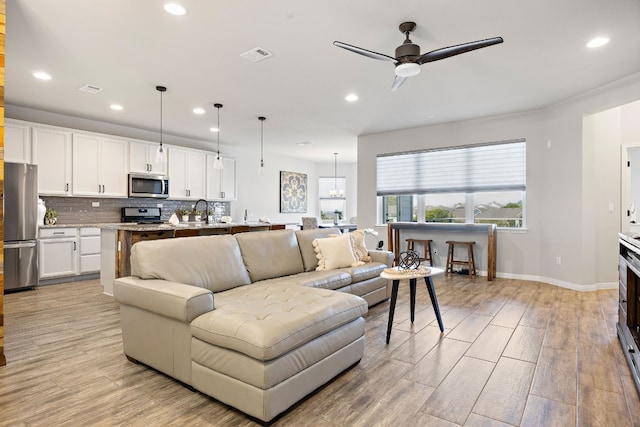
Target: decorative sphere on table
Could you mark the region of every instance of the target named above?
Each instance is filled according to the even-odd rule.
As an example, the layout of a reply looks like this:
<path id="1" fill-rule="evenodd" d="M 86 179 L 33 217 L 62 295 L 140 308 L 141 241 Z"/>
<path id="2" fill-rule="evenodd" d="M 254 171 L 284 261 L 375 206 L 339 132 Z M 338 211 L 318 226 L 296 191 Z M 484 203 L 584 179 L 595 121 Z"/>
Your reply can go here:
<path id="1" fill-rule="evenodd" d="M 399 253 L 398 260 L 398 265 L 400 269 L 417 269 L 420 265 L 420 257 L 418 252 L 411 250 Z"/>

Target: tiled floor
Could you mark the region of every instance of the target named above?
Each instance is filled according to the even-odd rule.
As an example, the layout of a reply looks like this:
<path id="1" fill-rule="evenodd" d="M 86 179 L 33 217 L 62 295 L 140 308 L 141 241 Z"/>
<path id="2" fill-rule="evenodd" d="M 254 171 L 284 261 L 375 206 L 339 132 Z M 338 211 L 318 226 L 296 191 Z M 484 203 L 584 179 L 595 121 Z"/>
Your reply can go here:
<path id="1" fill-rule="evenodd" d="M 640 402 L 616 336 L 617 290 L 581 293 L 534 282 L 499 279 L 491 282 L 454 275 L 437 277 L 435 282 L 446 331 L 440 335 L 425 287 L 419 287 L 415 323 L 410 324 L 407 286 L 401 286 L 390 345 L 385 345 L 388 301 L 371 308 L 367 316 L 365 356 L 358 365 L 303 401 L 274 424 L 286 426 L 402 426 L 406 425 L 433 426 L 640 426 Z M 103 295 L 97 280 L 44 287 L 36 291 L 5 295 L 5 349 L 8 365 L 0 368 L 0 425 L 22 426 L 41 425 L 254 425 L 247 417 L 148 368 L 128 362 L 122 353 L 118 308 L 111 298 Z"/>

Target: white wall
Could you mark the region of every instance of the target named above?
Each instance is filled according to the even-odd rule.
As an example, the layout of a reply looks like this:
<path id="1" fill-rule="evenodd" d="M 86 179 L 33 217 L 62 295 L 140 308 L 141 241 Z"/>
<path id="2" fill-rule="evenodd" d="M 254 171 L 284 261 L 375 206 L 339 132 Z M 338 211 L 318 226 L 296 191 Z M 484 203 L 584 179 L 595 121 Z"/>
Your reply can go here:
<path id="1" fill-rule="evenodd" d="M 583 290 L 612 286 L 617 282 L 617 248 L 615 244 L 619 227 L 620 191 L 619 144 L 607 134 L 606 118 L 582 124 L 585 116 L 640 99 L 640 77 L 639 73 L 542 110 L 417 128 L 364 136 L 358 138 L 358 221 L 360 227 L 370 227 L 376 224 L 376 154 L 522 138 L 527 139 L 527 228 L 525 232 L 499 231 L 497 271 L 499 276 L 527 278 Z M 583 138 L 583 132 L 590 129 L 600 133 Z M 482 268 L 486 270 L 486 250 L 482 248 Z M 615 213 L 608 213 L 608 203 L 614 203 Z M 562 265 L 556 265 L 556 257 L 560 257 Z M 467 236 L 479 242 L 478 236 Z"/>

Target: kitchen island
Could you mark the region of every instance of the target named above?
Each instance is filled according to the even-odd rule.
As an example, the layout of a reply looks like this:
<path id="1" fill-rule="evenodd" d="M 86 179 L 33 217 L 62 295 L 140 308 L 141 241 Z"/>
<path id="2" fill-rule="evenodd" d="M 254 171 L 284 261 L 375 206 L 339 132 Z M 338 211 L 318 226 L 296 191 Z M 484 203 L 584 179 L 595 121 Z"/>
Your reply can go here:
<path id="1" fill-rule="evenodd" d="M 101 227 L 101 259 L 100 278 L 105 294 L 112 295 L 113 281 L 117 278 L 131 275 L 130 259 L 131 248 L 135 243 L 145 240 L 225 234 L 233 234 L 243 232 L 276 230 L 285 228 L 285 224 L 272 224 L 260 222 L 250 223 L 221 223 L 207 224 L 203 222 L 192 222 L 173 225 L 165 223 L 161 224 L 138 224 L 132 223 L 106 224 Z"/>

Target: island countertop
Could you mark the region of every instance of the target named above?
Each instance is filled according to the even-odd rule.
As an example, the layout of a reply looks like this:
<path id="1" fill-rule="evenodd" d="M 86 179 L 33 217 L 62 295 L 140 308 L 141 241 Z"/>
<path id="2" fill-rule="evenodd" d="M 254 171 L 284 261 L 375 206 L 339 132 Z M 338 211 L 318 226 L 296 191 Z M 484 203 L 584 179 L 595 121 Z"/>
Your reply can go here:
<path id="1" fill-rule="evenodd" d="M 190 222 L 188 223 L 181 223 L 174 225 L 167 223 L 156 224 L 134 223 L 116 223 L 97 225 L 98 227 L 106 230 L 137 231 L 141 232 L 173 230 L 196 230 L 219 229 L 228 229 L 240 227 L 258 228 L 267 230 L 270 229 L 278 229 L 285 228 L 284 224 L 274 224 L 261 222 L 239 223 L 220 223 L 208 224 L 204 222 Z"/>

